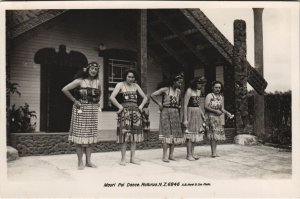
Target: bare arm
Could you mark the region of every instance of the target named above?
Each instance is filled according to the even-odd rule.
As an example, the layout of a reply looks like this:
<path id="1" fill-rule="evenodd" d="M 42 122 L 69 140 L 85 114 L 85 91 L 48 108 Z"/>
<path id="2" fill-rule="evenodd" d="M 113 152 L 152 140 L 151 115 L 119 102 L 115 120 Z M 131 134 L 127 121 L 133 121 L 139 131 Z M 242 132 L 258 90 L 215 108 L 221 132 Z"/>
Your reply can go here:
<path id="1" fill-rule="evenodd" d="M 203 111 L 201 107 L 201 104 L 199 104 L 200 113 L 203 120 L 204 120 L 205 122 L 206 118 Z M 199 95 L 200 97 L 201 95 L 201 90 Z"/>
<path id="2" fill-rule="evenodd" d="M 62 91 L 66 96 L 66 97 L 70 99 L 76 106 L 78 109 L 80 106 L 80 104 L 76 99 L 71 93 L 70 90 L 74 89 L 75 88 L 80 86 L 82 80 L 80 79 L 76 79 L 70 83 L 64 87 L 63 86 Z"/>
<path id="3" fill-rule="evenodd" d="M 222 106 L 221 110 L 225 115 L 226 113 L 227 117 L 232 118 L 233 115 L 231 113 L 224 109 L 224 99 L 222 96 Z"/>
<path id="4" fill-rule="evenodd" d="M 98 87 L 100 94 L 100 98 L 102 93 L 101 87 L 101 84 L 99 80 L 98 83 L 99 81 L 98 86 Z M 99 108 L 100 106 L 100 99 L 99 101 Z"/>
<path id="5" fill-rule="evenodd" d="M 139 109 L 142 111 L 143 108 L 145 104 L 146 104 L 148 99 L 138 84 L 136 84 L 137 90 L 140 95 L 143 99 L 142 103 L 140 104 Z"/>
<path id="6" fill-rule="evenodd" d="M 158 105 L 160 110 L 164 107 L 163 106 L 162 103 L 157 100 L 157 96 L 159 96 L 163 95 L 168 88 L 167 87 L 163 87 L 165 88 L 162 88 L 154 92 L 150 95 L 151 99 Z"/>
<path id="7" fill-rule="evenodd" d="M 188 121 L 187 120 L 187 109 L 188 105 L 191 95 L 191 90 L 192 89 L 188 88 L 185 94 L 184 99 L 183 115 L 183 124 L 186 125 L 187 125 Z"/>
<path id="8" fill-rule="evenodd" d="M 210 94 L 208 94 L 205 99 L 205 107 L 204 105 L 205 110 L 207 110 L 209 112 L 216 113 L 218 115 L 222 115 L 222 112 L 220 110 L 216 110 L 209 107 L 209 104 L 212 98 L 212 95 Z"/>
<path id="9" fill-rule="evenodd" d="M 119 109 L 117 113 L 120 113 L 123 109 L 123 107 L 116 99 L 117 94 L 120 92 L 122 84 L 122 82 L 121 82 L 117 84 L 112 93 L 109 99 L 110 99 L 110 100 L 113 104 L 114 105 Z"/>

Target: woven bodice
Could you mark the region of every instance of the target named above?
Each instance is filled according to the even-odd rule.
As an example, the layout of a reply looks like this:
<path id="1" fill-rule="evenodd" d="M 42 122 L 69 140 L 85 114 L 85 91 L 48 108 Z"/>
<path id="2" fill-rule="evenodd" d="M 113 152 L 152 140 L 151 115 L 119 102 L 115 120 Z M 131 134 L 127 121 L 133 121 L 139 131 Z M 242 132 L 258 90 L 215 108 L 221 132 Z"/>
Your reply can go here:
<path id="1" fill-rule="evenodd" d="M 98 103 L 100 100 L 100 90 L 96 88 L 84 87 L 86 88 L 80 88 L 78 91 L 78 95 L 79 99 L 78 100 L 82 103 Z"/>
<path id="2" fill-rule="evenodd" d="M 200 105 L 200 96 L 191 96 L 188 103 L 188 107 L 199 107 Z"/>

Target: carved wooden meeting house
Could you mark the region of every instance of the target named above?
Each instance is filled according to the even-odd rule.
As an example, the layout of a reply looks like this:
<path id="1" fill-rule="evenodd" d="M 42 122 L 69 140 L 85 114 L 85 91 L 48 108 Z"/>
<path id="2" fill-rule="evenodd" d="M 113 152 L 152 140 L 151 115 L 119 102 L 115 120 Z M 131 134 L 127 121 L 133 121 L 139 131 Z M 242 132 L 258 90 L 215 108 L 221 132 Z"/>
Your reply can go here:
<path id="1" fill-rule="evenodd" d="M 62 87 L 72 80 L 76 72 L 86 66 L 88 62 L 95 61 L 101 65 L 99 79 L 102 85 L 101 110 L 99 114 L 99 143 L 93 148 L 97 151 L 107 151 L 118 150 L 115 140 L 116 122 L 116 110 L 109 101 L 109 97 L 116 83 L 122 80 L 122 71 L 131 68 L 135 68 L 140 76 L 138 80 L 143 90 L 148 96 L 157 89 L 158 84 L 172 74 L 183 70 L 185 77 L 185 86 L 192 77 L 203 75 L 207 80 L 202 102 L 206 93 L 211 92 L 211 81 L 218 80 L 224 83 L 225 108 L 236 115 L 234 120 L 225 120 L 225 126 L 227 142 L 232 142 L 235 135 L 243 133 L 247 122 L 247 82 L 253 87 L 258 94 L 263 94 L 267 84 L 263 77 L 249 63 L 246 58 L 246 25 L 244 21 L 238 20 L 234 21 L 234 45 L 229 42 L 200 9 L 125 9 L 113 10 L 12 10 L 6 11 L 7 33 L 7 79 L 12 83 L 17 83 L 21 96 L 11 94 L 8 100 L 10 108 L 15 103 L 17 107 L 28 103 L 29 109 L 36 112 L 37 118 L 32 118 L 36 123 L 35 132 L 26 133 L 22 132 L 8 132 L 8 143 L 16 148 L 21 156 L 30 155 L 71 153 L 76 150 L 67 142 L 67 138 L 70 122 L 72 104 L 61 92 Z M 151 101 L 149 106 L 150 118 L 150 129 L 146 135 L 146 141 L 137 146 L 141 149 L 160 147 L 158 140 L 159 114 L 157 106 Z"/>

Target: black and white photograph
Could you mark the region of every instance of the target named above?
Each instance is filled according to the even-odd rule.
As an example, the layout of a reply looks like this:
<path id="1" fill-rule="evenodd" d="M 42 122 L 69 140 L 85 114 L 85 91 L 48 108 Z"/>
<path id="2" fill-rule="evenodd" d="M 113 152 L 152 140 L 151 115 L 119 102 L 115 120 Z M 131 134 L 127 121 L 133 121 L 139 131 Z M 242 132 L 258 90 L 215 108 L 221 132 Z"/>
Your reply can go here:
<path id="1" fill-rule="evenodd" d="M 4 2 L 0 3 L 1 25 L 1 92 L 6 88 L 6 97 L 1 97 L 1 144 L 0 197 L 117 197 L 188 198 L 211 197 L 300 197 L 299 186 L 299 78 L 299 2 L 159 2 L 127 2 L 123 1 L 101 2 Z"/>

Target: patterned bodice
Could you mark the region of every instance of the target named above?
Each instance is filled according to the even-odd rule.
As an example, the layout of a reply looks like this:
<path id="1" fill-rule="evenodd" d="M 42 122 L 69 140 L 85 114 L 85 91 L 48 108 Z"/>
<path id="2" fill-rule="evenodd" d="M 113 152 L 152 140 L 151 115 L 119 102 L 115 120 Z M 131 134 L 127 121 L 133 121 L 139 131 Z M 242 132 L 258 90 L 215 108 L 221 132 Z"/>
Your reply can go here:
<path id="1" fill-rule="evenodd" d="M 96 88 L 84 87 L 86 88 L 80 88 L 78 91 L 78 97 L 80 102 L 83 103 L 90 103 L 95 104 L 99 102 L 100 100 L 100 90 Z"/>
<path id="2" fill-rule="evenodd" d="M 162 99 L 164 103 L 165 101 L 169 100 L 169 104 L 168 106 L 164 106 L 164 107 L 171 108 L 179 108 L 180 104 L 180 97 L 177 91 L 176 92 L 176 96 L 170 95 L 170 88 L 168 94 L 162 96 L 164 97 Z M 178 101 L 177 99 L 178 97 Z"/>
<path id="3" fill-rule="evenodd" d="M 211 99 L 209 105 L 209 107 L 216 110 L 220 110 L 222 107 L 222 97 L 221 95 L 218 97 L 213 94 L 212 95 L 213 97 Z"/>
<path id="4" fill-rule="evenodd" d="M 123 93 L 122 91 L 123 100 L 122 98 L 122 103 L 126 103 L 130 102 L 133 103 L 137 103 L 137 91 L 124 91 Z"/>
<path id="5" fill-rule="evenodd" d="M 199 107 L 200 105 L 200 96 L 191 96 L 188 103 L 188 107 Z"/>

